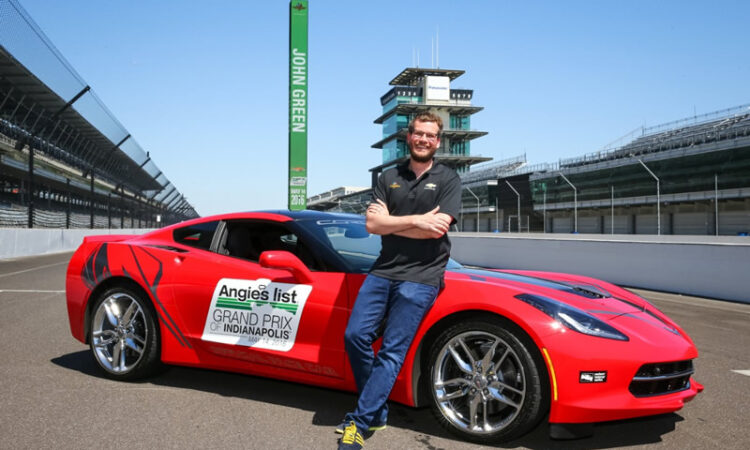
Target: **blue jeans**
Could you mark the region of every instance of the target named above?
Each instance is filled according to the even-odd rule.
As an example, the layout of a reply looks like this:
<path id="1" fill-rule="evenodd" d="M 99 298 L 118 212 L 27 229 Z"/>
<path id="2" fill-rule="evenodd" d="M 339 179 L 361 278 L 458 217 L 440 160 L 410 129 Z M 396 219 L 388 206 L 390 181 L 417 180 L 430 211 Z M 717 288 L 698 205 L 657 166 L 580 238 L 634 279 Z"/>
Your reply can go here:
<path id="1" fill-rule="evenodd" d="M 345 345 L 359 394 L 357 406 L 354 412 L 346 414 L 346 421 L 355 421 L 359 429 L 368 430 L 370 426 L 376 426 L 386 423 L 388 411 L 387 400 L 421 320 L 432 305 L 438 293 L 438 287 L 415 282 L 390 280 L 369 274 L 360 289 L 345 332 Z M 386 321 L 381 348 L 375 357 L 372 347 L 373 342 L 378 338 L 377 332 L 385 318 Z"/>

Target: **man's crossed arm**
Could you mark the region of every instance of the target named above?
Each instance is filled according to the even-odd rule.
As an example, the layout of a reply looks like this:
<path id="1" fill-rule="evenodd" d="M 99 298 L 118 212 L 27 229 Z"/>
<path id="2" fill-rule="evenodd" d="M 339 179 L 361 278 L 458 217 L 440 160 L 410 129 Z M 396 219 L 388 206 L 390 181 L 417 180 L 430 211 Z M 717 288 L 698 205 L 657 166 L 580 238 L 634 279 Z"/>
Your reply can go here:
<path id="1" fill-rule="evenodd" d="M 391 216 L 384 202 L 378 199 L 368 207 L 366 215 L 366 225 L 368 232 L 380 235 L 394 234 L 399 236 L 417 239 L 434 239 L 442 237 L 448 230 L 452 221 L 452 216 L 439 212 L 439 206 L 424 214 L 401 216 Z"/>

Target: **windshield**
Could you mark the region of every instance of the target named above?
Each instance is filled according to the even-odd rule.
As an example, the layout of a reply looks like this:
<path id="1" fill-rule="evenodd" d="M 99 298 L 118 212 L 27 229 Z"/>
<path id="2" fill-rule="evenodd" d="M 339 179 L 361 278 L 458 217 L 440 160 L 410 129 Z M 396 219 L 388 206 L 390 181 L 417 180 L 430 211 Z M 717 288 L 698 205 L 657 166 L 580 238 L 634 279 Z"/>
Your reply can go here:
<path id="1" fill-rule="evenodd" d="M 347 262 L 353 272 L 358 273 L 367 273 L 370 269 L 379 255 L 381 247 L 381 241 L 380 236 L 367 232 L 364 219 L 334 219 L 330 220 L 319 220 L 315 222 L 318 228 L 323 233 L 315 233 L 319 237 L 324 237 L 332 249 Z M 458 263 L 450 258 L 446 269 L 457 269 L 463 267 Z"/>

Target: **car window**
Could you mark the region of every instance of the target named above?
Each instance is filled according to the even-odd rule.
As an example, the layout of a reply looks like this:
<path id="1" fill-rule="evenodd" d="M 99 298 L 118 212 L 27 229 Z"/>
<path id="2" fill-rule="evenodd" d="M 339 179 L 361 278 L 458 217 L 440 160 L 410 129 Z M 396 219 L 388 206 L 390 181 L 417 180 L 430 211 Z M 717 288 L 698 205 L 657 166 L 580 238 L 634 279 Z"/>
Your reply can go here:
<path id="1" fill-rule="evenodd" d="M 325 219 L 327 220 L 308 221 L 304 222 L 305 228 L 326 246 L 336 252 L 345 262 L 348 266 L 347 270 L 357 273 L 368 273 L 379 256 L 381 248 L 381 239 L 379 235 L 369 233 L 366 228 L 364 219 Z M 446 269 L 453 270 L 463 267 L 453 259 L 449 259 Z"/>
<path id="2" fill-rule="evenodd" d="M 217 221 L 200 223 L 176 229 L 173 232 L 173 238 L 175 242 L 185 245 L 206 250 L 210 249 L 211 243 L 219 222 Z"/>
<path id="3" fill-rule="evenodd" d="M 226 228 L 227 232 L 219 251 L 223 254 L 244 259 L 255 262 L 259 261 L 260 256 L 264 251 L 279 250 L 287 251 L 297 256 L 310 270 L 320 270 L 321 266 L 320 262 L 302 241 L 296 235 L 284 226 L 276 223 L 236 220 L 238 221 L 228 221 Z"/>
<path id="4" fill-rule="evenodd" d="M 349 265 L 350 269 L 356 273 L 364 273 L 368 272 L 380 253 L 381 243 L 380 236 L 368 233 L 365 227 L 364 220 L 317 220 L 314 228 L 320 231 L 315 234 L 335 251 Z"/>

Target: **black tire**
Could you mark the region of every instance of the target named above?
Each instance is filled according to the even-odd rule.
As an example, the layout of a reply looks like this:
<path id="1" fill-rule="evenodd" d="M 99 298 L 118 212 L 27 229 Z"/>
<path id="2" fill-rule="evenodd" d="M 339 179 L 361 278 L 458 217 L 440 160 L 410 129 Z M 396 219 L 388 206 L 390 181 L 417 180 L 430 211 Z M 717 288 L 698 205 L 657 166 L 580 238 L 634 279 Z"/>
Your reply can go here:
<path id="1" fill-rule="evenodd" d="M 118 380 L 133 380 L 150 376 L 163 368 L 160 358 L 160 337 L 158 323 L 152 304 L 140 293 L 128 287 L 118 286 L 106 290 L 96 300 L 89 319 L 89 342 L 92 355 L 107 377 Z"/>
<path id="2" fill-rule="evenodd" d="M 473 319 L 450 327 L 442 332 L 431 347 L 429 359 L 429 370 L 425 379 L 430 398 L 431 407 L 439 423 L 448 431 L 470 441 L 485 444 L 505 442 L 525 434 L 535 427 L 546 414 L 549 406 L 549 388 L 543 366 L 537 350 L 527 348 L 527 339 L 520 337 L 520 333 L 495 321 Z"/>

